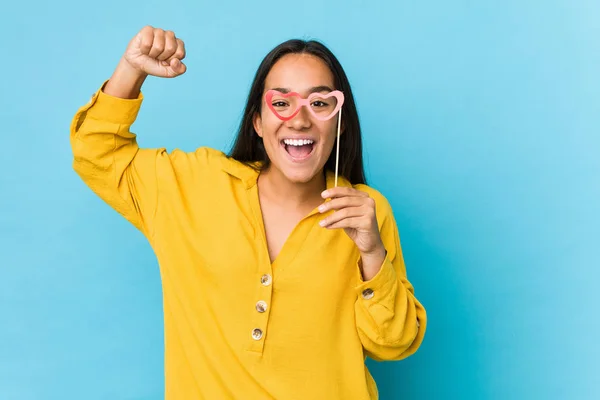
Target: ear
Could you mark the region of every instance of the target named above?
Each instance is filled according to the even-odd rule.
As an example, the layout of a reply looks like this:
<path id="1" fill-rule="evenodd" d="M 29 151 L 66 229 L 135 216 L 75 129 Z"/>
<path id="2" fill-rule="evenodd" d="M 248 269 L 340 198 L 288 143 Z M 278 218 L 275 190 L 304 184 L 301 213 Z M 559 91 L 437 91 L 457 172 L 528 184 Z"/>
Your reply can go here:
<path id="1" fill-rule="evenodd" d="M 258 135 L 262 138 L 263 137 L 262 128 L 262 120 L 260 114 L 261 113 L 256 112 L 253 117 L 253 126 Z"/>
<path id="2" fill-rule="evenodd" d="M 342 117 L 340 132 L 340 136 L 344 134 L 345 130 L 345 125 L 344 120 Z"/>

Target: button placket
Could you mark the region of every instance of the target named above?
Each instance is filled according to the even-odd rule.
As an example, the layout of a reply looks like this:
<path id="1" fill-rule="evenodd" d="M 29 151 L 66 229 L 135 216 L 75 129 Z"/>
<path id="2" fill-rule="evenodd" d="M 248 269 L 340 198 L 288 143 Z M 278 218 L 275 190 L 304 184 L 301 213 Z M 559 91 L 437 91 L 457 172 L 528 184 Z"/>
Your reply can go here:
<path id="1" fill-rule="evenodd" d="M 268 323 L 271 299 L 272 291 L 272 284 L 273 280 L 270 271 L 260 275 L 256 281 L 257 287 L 255 302 L 253 305 L 253 316 L 249 334 L 250 338 L 247 348 L 248 350 L 256 352 L 262 352 L 268 328 Z"/>

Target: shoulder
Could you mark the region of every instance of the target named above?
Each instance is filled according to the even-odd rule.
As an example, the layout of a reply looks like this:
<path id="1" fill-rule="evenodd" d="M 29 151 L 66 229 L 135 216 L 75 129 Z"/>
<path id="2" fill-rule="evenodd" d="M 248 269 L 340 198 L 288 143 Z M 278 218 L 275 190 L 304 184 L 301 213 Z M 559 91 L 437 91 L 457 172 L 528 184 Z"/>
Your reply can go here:
<path id="1" fill-rule="evenodd" d="M 186 150 L 179 148 L 168 150 L 165 148 L 158 148 L 156 164 L 156 173 L 159 179 L 165 181 L 174 180 L 180 184 L 184 184 L 196 182 L 218 179 L 223 169 L 223 161 L 226 157 L 224 153 L 216 149 L 208 147 L 199 147 L 192 150 Z M 151 149 L 147 151 L 157 151 Z"/>
<path id="2" fill-rule="evenodd" d="M 204 146 L 188 152 L 177 149 L 168 154 L 167 157 L 176 170 L 191 172 L 204 176 L 210 175 L 215 178 L 232 178 L 239 179 L 247 185 L 251 185 L 256 179 L 258 170 L 248 163 L 244 163 L 231 157 L 221 150 Z"/>
<path id="3" fill-rule="evenodd" d="M 202 146 L 190 151 L 176 148 L 169 151 L 165 148 L 159 149 L 159 164 L 166 168 L 173 168 L 177 171 L 186 171 L 198 167 L 208 171 L 213 170 L 221 170 L 227 157 L 222 151 L 210 147 Z"/>
<path id="4" fill-rule="evenodd" d="M 177 148 L 169 152 L 163 149 L 163 154 L 168 155 L 171 160 L 188 160 L 186 161 L 194 160 L 202 162 L 203 161 L 220 161 L 226 158 L 225 153 L 220 150 L 213 148 L 205 146 L 201 146 L 191 151 L 187 151 Z"/>

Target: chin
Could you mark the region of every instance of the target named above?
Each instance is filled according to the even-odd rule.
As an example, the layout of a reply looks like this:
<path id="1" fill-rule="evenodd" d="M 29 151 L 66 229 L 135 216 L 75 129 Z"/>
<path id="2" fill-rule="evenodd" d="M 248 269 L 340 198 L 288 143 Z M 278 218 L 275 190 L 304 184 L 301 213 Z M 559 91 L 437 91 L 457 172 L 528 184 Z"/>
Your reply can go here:
<path id="1" fill-rule="evenodd" d="M 287 168 L 282 171 L 284 176 L 291 182 L 296 183 L 303 183 L 301 184 L 307 183 L 311 181 L 315 178 L 316 173 L 313 171 L 307 171 L 306 169 L 302 169 L 298 168 L 298 169 Z"/>

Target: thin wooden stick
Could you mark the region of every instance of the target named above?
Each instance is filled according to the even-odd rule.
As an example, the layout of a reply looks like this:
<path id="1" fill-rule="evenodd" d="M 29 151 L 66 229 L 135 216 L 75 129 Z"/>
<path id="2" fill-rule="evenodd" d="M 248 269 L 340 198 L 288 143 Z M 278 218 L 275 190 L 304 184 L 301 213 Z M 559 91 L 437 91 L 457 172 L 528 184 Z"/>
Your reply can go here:
<path id="1" fill-rule="evenodd" d="M 337 136 L 337 143 L 336 156 L 335 177 L 335 187 L 337 187 L 338 175 L 339 155 L 339 146 L 340 138 L 341 122 L 341 118 L 342 110 L 340 109 L 338 117 Z"/>

